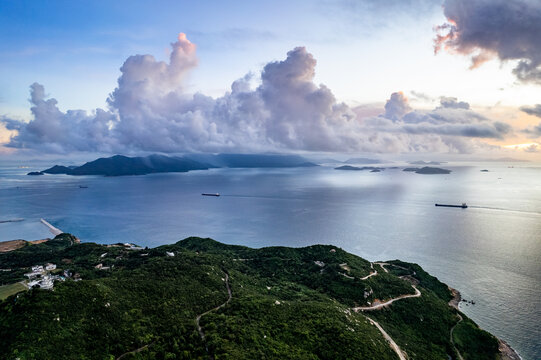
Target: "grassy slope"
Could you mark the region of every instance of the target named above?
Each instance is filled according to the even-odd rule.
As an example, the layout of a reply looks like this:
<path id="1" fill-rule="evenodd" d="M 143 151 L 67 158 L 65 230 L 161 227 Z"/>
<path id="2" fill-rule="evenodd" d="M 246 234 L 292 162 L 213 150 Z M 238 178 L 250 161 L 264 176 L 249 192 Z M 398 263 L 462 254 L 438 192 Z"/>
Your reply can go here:
<path id="1" fill-rule="evenodd" d="M 41 262 L 50 261 L 79 272 L 85 281 L 57 283 L 54 291 L 32 290 L 0 303 L 0 358 L 41 359 L 53 358 L 74 359 L 108 359 L 150 344 L 146 351 L 123 358 L 161 359 L 166 358 L 206 358 L 205 346 L 196 330 L 194 320 L 197 315 L 222 303 L 228 298 L 224 282 L 225 270 L 229 275 L 233 298 L 227 306 L 202 318 L 201 323 L 209 350 L 218 359 L 288 358 L 309 359 L 393 359 L 397 358 L 376 328 L 368 323 L 363 315 L 350 312 L 349 306 L 363 305 L 377 297 L 383 299 L 414 292 L 410 284 L 394 275 L 381 273 L 365 281 L 358 280 L 371 272 L 369 262 L 331 246 L 315 246 L 299 249 L 277 247 L 257 249 L 221 244 L 210 239 L 189 238 L 174 244 L 141 251 L 132 251 L 93 244 L 68 245 L 66 238 L 54 242 L 27 247 L 8 254 L 0 254 L 0 264 L 29 266 Z M 412 359 L 446 358 L 446 354 L 454 354 L 449 341 L 449 330 L 457 322 L 453 310 L 448 307 L 441 291 L 443 285 L 418 268 L 422 297 L 397 301 L 389 308 L 367 314 L 379 322 Z M 491 346 L 492 337 L 474 328 L 465 329 L 482 345 L 474 348 L 463 337 L 463 332 L 458 326 L 455 330 L 455 340 L 464 354 L 482 349 L 490 359 L 495 355 Z M 108 271 L 93 269 L 98 262 L 115 267 Z M 371 288 L 375 294 L 365 300 L 363 293 Z M 325 262 L 324 268 L 314 264 L 316 260 Z M 174 257 L 165 256 L 166 251 L 176 252 Z M 349 271 L 339 266 L 347 262 Z M 353 280 L 339 274 L 347 273 Z"/>
<path id="2" fill-rule="evenodd" d="M 26 288 L 23 284 L 19 283 L 13 283 L 15 284 L 3 285 L 5 286 L 0 286 L 0 300 L 3 300 L 10 296 L 18 293 L 25 290 Z"/>

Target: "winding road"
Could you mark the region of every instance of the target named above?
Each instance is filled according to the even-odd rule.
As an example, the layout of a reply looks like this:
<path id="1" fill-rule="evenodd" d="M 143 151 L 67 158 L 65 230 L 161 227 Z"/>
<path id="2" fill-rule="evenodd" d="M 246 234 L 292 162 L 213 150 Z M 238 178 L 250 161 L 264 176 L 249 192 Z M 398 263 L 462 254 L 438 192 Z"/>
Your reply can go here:
<path id="1" fill-rule="evenodd" d="M 212 358 L 210 354 L 208 354 L 208 348 L 206 344 L 205 337 L 205 335 L 200 325 L 200 319 L 204 316 L 223 307 L 231 301 L 232 297 L 232 292 L 229 283 L 229 277 L 228 273 L 224 271 L 225 275 L 225 283 L 228 294 L 228 298 L 224 303 L 201 314 L 196 317 L 195 321 L 197 329 L 202 340 L 205 344 L 205 348 L 210 359 L 211 358 Z"/>
<path id="2" fill-rule="evenodd" d="M 395 301 L 408 298 L 419 297 L 421 296 L 421 292 L 413 284 L 412 286 L 415 290 L 415 294 L 410 294 L 402 295 L 396 298 L 391 299 L 383 303 L 371 306 L 365 307 L 355 307 L 351 309 L 356 312 L 363 311 L 368 311 L 377 310 L 387 306 L 391 304 Z M 363 316 L 369 320 L 369 322 L 377 328 L 388 342 L 391 348 L 398 356 L 400 360 L 407 360 L 406 356 L 399 346 L 381 326 L 381 325 L 374 320 L 364 314 Z M 377 262 L 372 264 L 378 265 L 387 273 L 389 272 L 384 266 L 393 264 Z M 372 276 L 378 275 L 376 270 L 374 272 L 360 279 L 365 280 Z M 462 358 L 459 360 L 463 360 Z"/>
<path id="3" fill-rule="evenodd" d="M 383 303 L 380 303 L 376 305 L 371 306 L 367 306 L 355 307 L 351 309 L 356 312 L 361 311 L 368 311 L 377 310 L 387 306 L 398 300 L 409 298 L 419 297 L 421 296 L 421 292 L 413 285 L 411 286 L 415 289 L 415 294 L 412 294 L 402 295 L 396 298 L 391 299 Z"/>
<path id="4" fill-rule="evenodd" d="M 364 280 L 363 281 L 368 279 L 369 278 L 378 274 L 377 271 L 375 271 L 366 276 L 362 278 L 360 278 L 360 280 Z"/>
<path id="5" fill-rule="evenodd" d="M 381 262 L 377 262 L 373 264 L 380 265 L 381 268 L 387 273 L 388 273 L 388 270 L 383 266 L 391 265 L 388 263 Z"/>
<path id="6" fill-rule="evenodd" d="M 458 324 L 463 321 L 463 319 L 461 315 L 457 313 L 458 318 L 459 316 L 459 321 L 451 328 L 450 333 L 450 341 L 454 348 L 458 356 L 458 359 L 460 360 L 464 360 L 460 353 L 456 347 L 453 340 L 453 332 L 455 328 Z"/>

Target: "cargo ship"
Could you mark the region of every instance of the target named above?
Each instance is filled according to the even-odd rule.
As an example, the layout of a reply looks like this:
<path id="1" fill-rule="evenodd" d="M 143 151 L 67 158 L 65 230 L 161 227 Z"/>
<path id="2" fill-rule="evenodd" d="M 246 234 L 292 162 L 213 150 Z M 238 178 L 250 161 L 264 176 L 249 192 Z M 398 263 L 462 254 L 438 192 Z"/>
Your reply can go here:
<path id="1" fill-rule="evenodd" d="M 465 202 L 460 205 L 444 204 L 440 204 L 436 203 L 435 206 L 444 207 L 462 208 L 464 209 L 469 207 L 468 206 Z"/>
<path id="2" fill-rule="evenodd" d="M 211 196 L 218 197 L 221 195 L 218 193 L 203 193 L 200 195 L 205 196 Z"/>

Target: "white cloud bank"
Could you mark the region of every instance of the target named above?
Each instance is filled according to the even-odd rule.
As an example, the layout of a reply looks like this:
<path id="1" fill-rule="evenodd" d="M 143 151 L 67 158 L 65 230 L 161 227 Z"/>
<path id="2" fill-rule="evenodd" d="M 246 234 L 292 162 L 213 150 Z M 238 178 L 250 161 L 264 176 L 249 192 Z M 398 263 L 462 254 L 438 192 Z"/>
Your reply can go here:
<path id="1" fill-rule="evenodd" d="M 169 62 L 158 61 L 151 55 L 131 55 L 123 64 L 117 88 L 108 97 L 108 110 L 98 109 L 91 113 L 80 110 L 59 111 L 56 99 L 46 97 L 44 87 L 36 82 L 31 87 L 32 118 L 30 122 L 17 121 L 4 116 L 0 120 L 14 134 L 5 146 L 18 149 L 31 149 L 48 153 L 93 152 L 136 152 L 141 151 L 170 153 L 201 152 L 308 151 L 367 152 L 407 152 L 414 151 L 467 153 L 489 146 L 478 140 L 484 138 L 501 139 L 512 131 L 509 125 L 492 121 L 471 110 L 468 103 L 459 101 L 455 98 L 441 97 L 441 105 L 431 111 L 413 110 L 402 92 L 393 93 L 379 116 L 364 116 L 359 108 L 352 108 L 336 100 L 329 88 L 314 83 L 316 60 L 303 46 L 289 51 L 285 60 L 267 63 L 261 73 L 259 87 L 251 89 L 251 74 L 235 81 L 228 92 L 216 99 L 200 93 L 190 94 L 183 89 L 183 79 L 188 72 L 197 66 L 196 47 L 182 33 L 173 45 Z"/>

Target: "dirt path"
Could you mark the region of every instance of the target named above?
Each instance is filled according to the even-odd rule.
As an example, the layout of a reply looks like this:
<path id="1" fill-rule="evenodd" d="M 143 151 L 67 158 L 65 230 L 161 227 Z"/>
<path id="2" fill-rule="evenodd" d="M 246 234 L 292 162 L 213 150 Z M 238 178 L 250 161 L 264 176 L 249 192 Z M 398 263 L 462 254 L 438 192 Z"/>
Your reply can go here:
<path id="1" fill-rule="evenodd" d="M 462 316 L 461 315 L 457 313 L 458 318 L 459 316 L 459 321 L 451 328 L 450 333 L 450 341 L 454 348 L 458 356 L 458 359 L 460 360 L 464 360 L 460 353 L 456 347 L 454 343 L 453 336 L 453 332 L 456 326 L 462 322 L 463 320 Z"/>
<path id="2" fill-rule="evenodd" d="M 366 276 L 362 278 L 359 279 L 361 280 L 367 280 L 369 278 L 378 274 L 377 271 L 375 271 Z"/>
<path id="3" fill-rule="evenodd" d="M 210 354 L 208 354 L 208 348 L 206 344 L 205 337 L 205 335 L 200 325 L 200 319 L 204 316 L 223 307 L 231 301 L 232 297 L 232 293 L 231 289 L 229 285 L 229 278 L 228 273 L 224 271 L 225 275 L 225 282 L 228 294 L 228 298 L 225 302 L 220 305 L 201 314 L 196 317 L 195 321 L 197 329 L 202 340 L 205 344 L 205 348 L 210 359 L 211 358 L 212 358 Z"/>
<path id="4" fill-rule="evenodd" d="M 378 323 L 367 316 L 365 316 L 370 322 L 371 324 L 376 326 L 379 331 L 381 332 L 384 337 L 389 343 L 390 346 L 395 352 L 398 356 L 400 360 L 407 360 L 406 356 L 404 354 L 397 344 L 396 343 L 388 334 Z"/>
<path id="5" fill-rule="evenodd" d="M 381 262 L 377 262 L 373 264 L 380 265 L 380 266 L 386 273 L 390 272 L 383 266 L 391 265 L 388 263 Z"/>
<path id="6" fill-rule="evenodd" d="M 383 303 L 380 303 L 376 305 L 371 306 L 367 306 L 355 307 L 351 309 L 356 312 L 361 311 L 368 311 L 377 310 L 387 306 L 398 300 L 409 298 L 419 297 L 421 296 L 421 292 L 413 285 L 411 286 L 415 289 L 415 294 L 412 294 L 402 295 L 396 298 L 391 299 Z"/>
<path id="7" fill-rule="evenodd" d="M 119 360 L 131 354 L 135 354 L 140 352 L 146 349 L 155 343 L 153 342 L 150 344 L 148 344 L 132 351 L 128 352 L 125 353 L 116 358 L 116 360 Z"/>
<path id="8" fill-rule="evenodd" d="M 458 306 L 461 300 L 461 295 L 459 291 L 453 288 L 449 287 L 447 288 L 450 290 L 453 297 L 449 302 L 448 305 L 453 308 L 457 310 L 457 316 L 459 317 L 459 321 L 451 328 L 450 333 L 450 341 L 458 355 L 458 359 L 460 360 L 464 360 L 460 353 L 456 347 L 453 340 L 453 332 L 455 328 L 459 323 L 463 321 L 463 319 L 459 312 L 459 308 Z"/>

